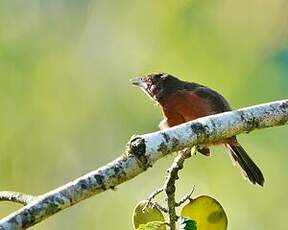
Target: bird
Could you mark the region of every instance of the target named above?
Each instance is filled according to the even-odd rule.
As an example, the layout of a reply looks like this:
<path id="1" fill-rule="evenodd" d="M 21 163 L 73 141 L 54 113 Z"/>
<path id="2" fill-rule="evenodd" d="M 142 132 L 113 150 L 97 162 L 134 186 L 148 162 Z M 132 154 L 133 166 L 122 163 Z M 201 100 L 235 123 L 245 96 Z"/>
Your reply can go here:
<path id="1" fill-rule="evenodd" d="M 198 118 L 229 111 L 231 111 L 231 107 L 225 98 L 219 93 L 213 89 L 201 84 L 193 82 L 183 81 L 167 73 L 157 72 L 155 73 L 150 73 L 130 79 L 132 84 L 139 87 L 158 105 L 159 105 L 164 119 L 160 122 L 159 126 L 161 130 L 181 124 Z M 249 179 L 252 184 L 256 184 L 263 186 L 265 180 L 263 174 L 257 165 L 253 161 L 245 150 L 240 144 L 235 136 L 233 136 L 214 144 L 224 144 L 229 150 L 233 161 L 240 166 L 243 175 Z M 210 156 L 210 144 L 202 146 L 198 146 L 197 151 L 204 155 Z"/>

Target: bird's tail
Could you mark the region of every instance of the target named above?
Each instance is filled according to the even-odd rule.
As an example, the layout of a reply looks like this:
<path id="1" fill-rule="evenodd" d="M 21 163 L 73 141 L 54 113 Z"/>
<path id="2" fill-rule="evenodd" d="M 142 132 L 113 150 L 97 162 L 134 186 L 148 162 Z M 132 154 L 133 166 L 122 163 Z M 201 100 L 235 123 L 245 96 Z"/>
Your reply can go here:
<path id="1" fill-rule="evenodd" d="M 260 169 L 259 168 L 253 161 L 249 156 L 247 153 L 240 144 L 237 141 L 230 144 L 230 143 L 226 146 L 230 149 L 232 157 L 239 165 L 242 169 L 244 171 L 245 177 L 246 175 L 253 184 L 258 184 L 262 186 L 263 186 L 264 182 L 264 177 Z"/>

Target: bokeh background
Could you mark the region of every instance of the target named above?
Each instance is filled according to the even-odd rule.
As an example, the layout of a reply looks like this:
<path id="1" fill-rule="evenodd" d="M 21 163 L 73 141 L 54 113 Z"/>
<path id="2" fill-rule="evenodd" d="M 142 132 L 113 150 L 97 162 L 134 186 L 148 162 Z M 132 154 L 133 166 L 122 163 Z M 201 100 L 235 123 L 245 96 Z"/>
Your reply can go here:
<path id="1" fill-rule="evenodd" d="M 288 2 L 284 0 L 245 0 L 241 1 L 223 0 L 180 0 L 146 1 L 124 0 L 120 1 L 32 0 L 0 0 L 0 190 L 14 190 L 34 194 L 40 194 L 59 186 L 112 160 L 122 153 L 131 135 L 155 131 L 161 118 L 160 112 L 141 91 L 131 86 L 128 79 L 139 74 L 155 71 L 163 71 L 175 74 L 183 79 L 203 83 L 223 93 L 235 108 L 287 98 L 288 92 Z M 208 158 L 198 155 L 186 162 L 178 186 L 178 197 L 187 193 L 194 183 L 196 187 L 195 195 L 205 193 L 213 196 L 221 202 L 229 216 L 229 229 L 243 230 L 287 229 L 288 198 L 288 159 L 287 126 L 253 132 L 239 137 L 240 141 L 263 170 L 267 181 L 264 188 L 253 186 L 242 178 L 238 169 L 233 167 L 223 147 L 213 147 L 213 156 Z M 145 198 L 163 183 L 165 170 L 174 158 L 168 156 L 142 175 L 131 181 L 120 186 L 117 192 L 109 191 L 85 201 L 44 221 L 32 229 L 132 229 L 131 218 L 133 208 L 137 202 Z M 4 216 L 21 206 L 3 201 L 0 205 L 0 216 Z"/>

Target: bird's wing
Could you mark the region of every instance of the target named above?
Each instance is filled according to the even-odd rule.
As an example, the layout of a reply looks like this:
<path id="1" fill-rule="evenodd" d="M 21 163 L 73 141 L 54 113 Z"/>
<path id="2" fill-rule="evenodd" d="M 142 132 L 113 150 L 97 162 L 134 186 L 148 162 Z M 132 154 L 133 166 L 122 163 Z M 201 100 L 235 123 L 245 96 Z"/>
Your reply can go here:
<path id="1" fill-rule="evenodd" d="M 230 110 L 230 108 L 226 100 L 219 94 L 215 91 L 205 87 L 199 87 L 193 90 L 188 90 L 184 89 L 182 90 L 178 90 L 174 94 L 170 96 L 169 101 L 170 106 L 178 113 L 184 117 L 185 121 L 189 121 L 202 117 Z"/>
<path id="2" fill-rule="evenodd" d="M 193 120 L 200 117 L 207 116 L 209 113 L 209 105 L 206 100 L 201 97 L 200 97 L 193 92 L 192 91 L 182 90 L 177 90 L 174 94 L 169 97 L 169 110 L 173 111 L 179 114 L 183 117 L 185 122 L 188 121 Z"/>
<path id="3" fill-rule="evenodd" d="M 215 113 L 219 113 L 231 110 L 230 106 L 226 99 L 220 94 L 214 90 L 204 86 L 200 87 L 197 88 L 197 89 L 193 91 L 193 93 L 202 98 L 206 100 L 209 104 L 214 112 Z"/>

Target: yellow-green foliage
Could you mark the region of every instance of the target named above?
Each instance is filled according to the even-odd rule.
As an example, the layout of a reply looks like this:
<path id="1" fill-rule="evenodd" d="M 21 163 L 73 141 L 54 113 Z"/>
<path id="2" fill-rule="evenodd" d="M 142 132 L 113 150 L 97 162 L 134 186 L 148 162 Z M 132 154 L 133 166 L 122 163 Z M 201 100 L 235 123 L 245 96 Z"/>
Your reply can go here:
<path id="1" fill-rule="evenodd" d="M 134 229 L 138 229 L 141 225 L 145 225 L 146 224 L 155 222 L 154 225 L 157 224 L 155 225 L 160 226 L 156 229 L 162 230 L 166 230 L 166 227 L 164 223 L 165 221 L 164 217 L 162 213 L 158 208 L 154 207 L 149 207 L 151 206 L 146 207 L 146 201 L 142 201 L 138 203 L 134 209 L 133 216 L 133 221 Z"/>
<path id="2" fill-rule="evenodd" d="M 194 199 L 182 208 L 181 212 L 181 216 L 186 217 L 188 217 L 193 220 L 196 221 L 197 225 L 197 230 L 226 230 L 227 228 L 227 222 L 228 222 L 226 214 L 223 208 L 219 202 L 210 196 L 203 195 Z"/>

